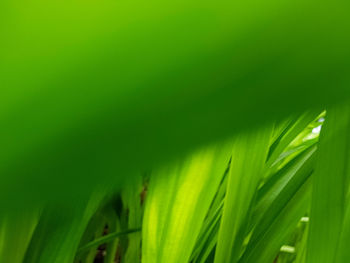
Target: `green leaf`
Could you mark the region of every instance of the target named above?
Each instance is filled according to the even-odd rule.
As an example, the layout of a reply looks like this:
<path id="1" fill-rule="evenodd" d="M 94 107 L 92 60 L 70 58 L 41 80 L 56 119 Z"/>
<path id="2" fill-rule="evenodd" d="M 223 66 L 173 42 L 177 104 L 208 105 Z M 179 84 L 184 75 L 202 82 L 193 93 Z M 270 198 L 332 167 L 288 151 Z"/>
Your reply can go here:
<path id="1" fill-rule="evenodd" d="M 95 248 L 99 246 L 100 245 L 108 243 L 115 240 L 116 239 L 121 236 L 127 235 L 139 232 L 141 231 L 141 228 L 135 228 L 137 229 L 132 229 L 121 232 L 111 233 L 107 235 L 101 237 L 87 244 L 86 244 L 78 249 L 77 253 L 81 253 L 92 248 Z"/>
<path id="2" fill-rule="evenodd" d="M 271 193 L 266 193 L 272 201 L 268 202 L 268 206 L 264 213 L 256 223 L 247 246 L 244 253 L 239 261 L 241 263 L 260 262 L 272 262 L 276 256 L 280 248 L 289 236 L 294 230 L 301 218 L 307 211 L 310 201 L 310 191 L 311 187 L 309 178 L 314 168 L 314 155 L 315 149 L 311 149 L 307 154 L 303 156 L 301 164 L 296 163 L 297 170 L 292 166 L 291 171 L 292 175 L 282 177 L 285 182 L 279 185 L 274 189 L 279 194 L 270 196 Z"/>
<path id="3" fill-rule="evenodd" d="M 0 220 L 0 262 L 22 263 L 28 246 L 32 237 L 35 228 L 38 222 L 39 216 L 39 211 L 25 211 L 13 212 L 6 214 L 2 214 Z"/>
<path id="4" fill-rule="evenodd" d="M 350 109 L 348 105 L 339 105 L 327 109 L 327 117 L 321 132 L 316 170 L 312 180 L 312 202 L 310 218 L 310 225 L 307 256 L 307 263 L 316 263 L 323 262 L 327 263 L 340 262 L 347 262 L 345 261 L 336 261 L 336 255 L 340 239 L 345 212 L 346 196 L 348 189 L 349 175 L 350 177 L 349 164 L 350 120 Z"/>
<path id="5" fill-rule="evenodd" d="M 281 208 L 285 205 L 284 201 L 290 197 L 280 194 L 288 188 L 291 190 L 290 195 L 297 191 L 300 186 L 313 171 L 314 167 L 314 157 L 316 148 L 315 146 L 307 150 L 306 150 L 290 161 L 280 170 L 271 176 L 267 182 L 257 191 L 257 199 L 250 224 L 249 230 L 251 230 L 254 226 L 258 224 L 259 220 L 262 219 L 265 213 L 270 218 L 272 215 L 268 215 L 273 211 L 266 213 L 267 210 L 272 208 L 277 209 L 277 207 Z"/>
<path id="6" fill-rule="evenodd" d="M 142 181 L 143 177 L 139 176 L 135 176 L 134 181 L 130 182 L 124 188 L 122 192 L 122 197 L 123 203 L 128 212 L 128 220 L 127 225 L 128 229 L 139 228 L 142 224 L 142 210 L 141 203 Z M 141 233 L 137 233 L 128 236 L 128 245 L 123 263 L 132 263 L 139 262 L 141 258 Z M 115 263 L 112 260 L 111 263 Z"/>
<path id="7" fill-rule="evenodd" d="M 336 254 L 336 262 L 343 263 L 345 263 L 349 261 L 350 255 L 349 245 L 350 239 L 350 204 L 348 199 L 347 201 L 346 210 L 343 222 L 341 235 L 340 236 L 339 245 Z"/>
<path id="8" fill-rule="evenodd" d="M 305 128 L 309 124 L 319 115 L 319 111 L 309 111 L 299 116 L 295 121 L 291 121 L 287 127 L 282 131 L 279 137 L 275 140 L 271 146 L 268 161 L 266 167 L 268 168 L 278 161 L 278 158 L 287 147 Z"/>
<path id="9" fill-rule="evenodd" d="M 266 127 L 264 130 L 249 134 L 243 134 L 235 138 L 234 142 L 226 195 L 218 238 L 218 242 L 215 257 L 215 263 L 219 263 L 234 262 L 239 256 L 240 249 L 245 236 L 239 236 L 245 232 L 241 233 L 240 229 L 244 229 L 247 223 L 246 219 L 251 215 L 249 209 L 252 204 L 257 188 L 261 179 L 264 166 L 267 156 L 271 138 L 272 129 Z"/>
<path id="10" fill-rule="evenodd" d="M 188 262 L 204 221 L 228 164 L 231 153 L 231 143 L 225 143 L 212 146 L 198 151 L 183 161 L 163 168 L 155 172 L 151 177 L 147 197 L 143 225 L 143 236 L 142 259 L 143 263 L 160 263 L 165 262 L 169 263 Z"/>
<path id="11" fill-rule="evenodd" d="M 55 263 L 72 263 L 85 229 L 92 216 L 96 211 L 101 202 L 106 195 L 106 193 L 96 191 L 89 200 L 73 200 L 71 206 L 62 206 L 64 207 L 50 205 L 46 206 L 43 210 L 26 253 L 23 263 L 44 263 L 48 262 Z"/>

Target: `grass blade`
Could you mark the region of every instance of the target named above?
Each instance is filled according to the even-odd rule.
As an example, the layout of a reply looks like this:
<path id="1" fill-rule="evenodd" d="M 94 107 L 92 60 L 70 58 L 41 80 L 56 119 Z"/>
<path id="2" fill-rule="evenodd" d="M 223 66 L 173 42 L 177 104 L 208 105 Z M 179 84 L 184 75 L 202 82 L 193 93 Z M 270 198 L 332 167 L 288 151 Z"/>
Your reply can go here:
<path id="1" fill-rule="evenodd" d="M 348 189 L 349 175 L 348 165 L 349 161 L 350 123 L 350 110 L 348 105 L 338 105 L 327 110 L 327 115 L 326 120 L 321 132 L 316 170 L 312 180 L 312 202 L 310 218 L 310 226 L 308 243 L 307 258 L 307 263 L 317 263 L 321 262 L 330 263 L 336 262 L 336 253 L 340 238 L 345 210 L 346 193 Z"/>
<path id="2" fill-rule="evenodd" d="M 213 146 L 199 151 L 184 161 L 174 166 L 166 167 L 152 175 L 150 182 L 146 204 L 143 225 L 143 236 L 142 261 L 145 263 L 161 263 L 165 262 L 169 263 L 188 262 L 205 218 L 229 162 L 231 151 L 231 144 L 227 143 Z"/>
<path id="3" fill-rule="evenodd" d="M 232 251 L 239 251 L 241 244 L 238 242 L 243 242 L 244 237 L 239 236 L 240 229 L 244 229 L 245 219 L 248 218 L 249 210 L 259 183 L 261 179 L 264 166 L 267 156 L 273 129 L 267 128 L 252 134 L 237 136 L 234 141 L 232 156 L 226 194 L 220 228 L 219 232 L 218 241 L 215 257 L 215 263 L 220 263 L 233 262 L 240 256 Z"/>
<path id="4" fill-rule="evenodd" d="M 77 253 L 81 253 L 92 248 L 98 247 L 100 245 L 111 242 L 112 241 L 119 237 L 139 232 L 141 231 L 141 228 L 134 228 L 136 229 L 131 229 L 121 232 L 112 233 L 101 237 L 83 246 L 78 249 Z"/>

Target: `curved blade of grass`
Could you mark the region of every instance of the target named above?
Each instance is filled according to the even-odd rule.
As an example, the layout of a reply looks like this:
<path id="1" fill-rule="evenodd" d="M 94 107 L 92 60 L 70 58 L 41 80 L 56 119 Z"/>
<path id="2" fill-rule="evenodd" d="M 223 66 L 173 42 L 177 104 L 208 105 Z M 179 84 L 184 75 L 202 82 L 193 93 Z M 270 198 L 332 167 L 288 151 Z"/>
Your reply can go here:
<path id="1" fill-rule="evenodd" d="M 310 190 L 310 182 L 306 183 L 314 170 L 315 147 L 301 158 L 301 164 L 297 163 L 289 172 L 287 169 L 286 173 L 292 173 L 292 175 L 283 176 L 281 179 L 285 183 L 276 184 L 273 190 L 277 193 L 271 195 L 271 192 L 267 192 L 265 199 L 270 200 L 264 205 L 268 206 L 260 213 L 263 213 L 255 224 L 249 242 L 241 259 L 240 262 L 257 262 L 260 260 L 263 262 L 271 262 L 277 254 L 278 250 L 286 239 L 293 231 L 297 223 L 307 210 L 309 202 Z"/>
<path id="2" fill-rule="evenodd" d="M 40 212 L 36 211 L 21 211 L 15 213 L 3 214 L 1 215 L 0 224 L 0 262 L 22 263 L 28 246 L 32 237 L 35 228 L 38 222 Z"/>
<path id="3" fill-rule="evenodd" d="M 208 215 L 203 225 L 200 233 L 198 237 L 197 242 L 194 249 L 192 253 L 191 259 L 195 262 L 201 262 L 205 261 L 215 246 L 217 241 L 217 237 L 221 219 L 222 211 L 224 201 L 223 199 L 221 203 L 217 208 L 212 214 Z"/>
<path id="4" fill-rule="evenodd" d="M 339 245 L 336 254 L 336 261 L 334 262 L 344 263 L 348 262 L 350 257 L 350 252 L 349 248 L 350 240 L 350 204 L 348 201 L 347 203 L 347 207 L 343 222 L 341 235 L 340 238 Z"/>
<path id="5" fill-rule="evenodd" d="M 323 128 L 320 135 L 320 139 L 318 157 L 315 174 L 312 180 L 312 202 L 310 218 L 310 225 L 307 254 L 307 263 L 317 263 L 321 262 L 330 263 L 336 262 L 336 253 L 340 238 L 345 210 L 346 194 L 348 190 L 348 185 L 350 173 L 349 168 L 350 118 L 350 109 L 348 105 L 339 105 L 327 110 L 327 117 Z"/>
<path id="6" fill-rule="evenodd" d="M 256 237 L 253 231 L 252 239 L 249 243 L 244 253 L 238 262 L 240 263 L 261 262 L 273 262 L 273 261 L 281 247 L 294 230 L 297 224 L 308 209 L 310 201 L 310 191 L 311 187 L 309 181 L 304 181 L 302 185 L 297 189 L 291 184 L 291 188 L 297 192 L 290 191 L 290 187 L 286 188 L 280 195 L 281 198 L 286 200 L 281 205 L 278 197 L 269 209 L 271 210 L 275 210 L 274 205 L 278 204 L 281 209 L 276 213 L 271 213 L 273 214 L 266 213 L 263 218 L 264 224 L 260 226 L 258 223 L 256 231 L 257 235 Z"/>
<path id="7" fill-rule="evenodd" d="M 143 177 L 139 176 L 135 176 L 135 181 L 131 182 L 123 189 L 122 194 L 122 198 L 125 208 L 128 212 L 128 220 L 127 225 L 128 229 L 136 228 L 142 225 L 142 210 L 141 203 L 142 181 Z M 123 263 L 130 263 L 139 262 L 141 258 L 141 232 L 136 234 L 130 235 L 128 237 L 128 245 Z"/>
<path id="8" fill-rule="evenodd" d="M 271 207 L 275 208 L 283 206 L 286 197 L 289 198 L 285 195 L 281 195 L 282 192 L 286 190 L 286 188 L 290 188 L 294 185 L 294 190 L 291 190 L 290 194 L 296 191 L 300 186 L 301 182 L 305 181 L 307 177 L 311 174 L 314 168 L 314 163 L 316 147 L 315 146 L 301 153 L 293 159 L 279 171 L 271 176 L 267 182 L 260 188 L 257 194 L 257 200 L 254 209 L 251 222 L 250 221 L 249 232 L 254 226 L 262 224 L 258 222 L 263 218 L 263 217 L 267 210 L 271 209 Z M 270 215 L 273 211 L 269 211 Z M 274 203 L 278 204 L 272 206 Z"/>
<path id="9" fill-rule="evenodd" d="M 259 183 L 261 179 L 264 166 L 267 156 L 272 133 L 272 129 L 266 128 L 251 134 L 244 134 L 236 137 L 234 141 L 232 156 L 228 180 L 226 196 L 224 203 L 223 213 L 220 227 L 215 257 L 215 263 L 219 263 L 234 262 L 240 256 L 234 253 L 239 250 L 245 237 L 239 235 L 241 229 L 245 229 L 244 223 L 244 219 L 248 217 L 251 204 Z"/>
<path id="10" fill-rule="evenodd" d="M 304 232 L 301 240 L 297 249 L 297 253 L 295 261 L 295 263 L 304 263 L 306 262 L 306 258 L 307 244 L 308 236 L 309 222 L 304 222 L 307 224 L 304 230 Z"/>
<path id="11" fill-rule="evenodd" d="M 94 240 L 103 236 L 106 230 L 106 226 L 108 226 L 108 231 L 115 232 L 119 230 L 119 221 L 117 215 L 111 205 L 111 203 L 106 203 L 108 204 L 104 205 L 93 215 L 84 231 L 78 247 L 80 247 Z M 83 253 L 77 252 L 75 256 L 75 262 L 94 263 L 96 256 L 99 253 L 98 248 L 93 248 Z M 108 247 L 112 244 L 107 244 L 107 254 L 105 258 L 105 263 L 110 263 L 109 259 L 112 255 L 114 248 L 116 249 L 119 240 L 115 240 L 113 243 L 113 248 Z M 113 261 L 115 258 L 113 256 Z"/>
<path id="12" fill-rule="evenodd" d="M 87 244 L 83 246 L 78 249 L 77 253 L 81 253 L 92 248 L 98 247 L 100 245 L 108 243 L 114 240 L 119 237 L 131 234 L 136 233 L 141 231 L 141 228 L 134 228 L 136 229 L 131 229 L 121 232 L 110 233 L 110 234 L 103 236 L 95 240 L 90 242 Z"/>
<path id="13" fill-rule="evenodd" d="M 194 249 L 192 253 L 191 260 L 196 257 L 195 262 L 200 258 L 204 260 L 215 246 L 222 212 L 222 208 L 224 203 L 224 199 L 226 194 L 227 183 L 230 163 L 226 170 L 221 183 L 208 212 L 199 235 Z"/>
<path id="14" fill-rule="evenodd" d="M 64 206 L 62 207 L 50 205 L 44 208 L 29 245 L 24 258 L 23 263 L 72 263 L 74 260 L 75 254 L 87 225 L 92 216 L 96 211 L 101 202 L 106 195 L 104 192 L 95 192 L 89 200 L 79 199 L 81 200 L 73 200 L 71 206 Z"/>
<path id="15" fill-rule="evenodd" d="M 143 263 L 161 263 L 165 262 L 169 263 L 188 262 L 189 260 L 204 221 L 217 190 L 229 162 L 231 151 L 231 143 L 226 143 L 209 147 L 195 153 L 182 162 L 161 169 L 151 176 L 146 202 L 142 233 L 143 233 L 142 259 Z"/>
<path id="16" fill-rule="evenodd" d="M 319 115 L 319 111 L 308 111 L 300 116 L 300 117 L 290 123 L 281 133 L 279 137 L 275 140 L 271 146 L 267 163 L 267 168 L 268 168 L 275 163 L 278 158 L 287 147 L 306 127 L 309 124 Z"/>

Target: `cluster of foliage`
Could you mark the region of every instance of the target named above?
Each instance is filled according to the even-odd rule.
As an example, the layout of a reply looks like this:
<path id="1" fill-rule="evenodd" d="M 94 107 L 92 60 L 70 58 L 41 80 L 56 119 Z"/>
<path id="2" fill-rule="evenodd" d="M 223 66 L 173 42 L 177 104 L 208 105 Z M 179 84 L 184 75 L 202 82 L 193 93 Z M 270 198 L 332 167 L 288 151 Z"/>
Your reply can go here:
<path id="1" fill-rule="evenodd" d="M 218 263 L 233 262 L 243 263 L 258 262 L 296 262 L 345 262 L 348 257 L 347 241 L 350 237 L 348 230 L 350 226 L 347 191 L 350 172 L 347 165 L 347 144 L 349 129 L 348 106 L 329 109 L 324 126 L 325 113 L 320 114 L 316 111 L 310 111 L 253 131 L 244 132 L 230 139 L 201 148 L 186 157 L 134 177 L 119 191 L 100 187 L 84 202 L 75 202 L 68 208 L 55 205 L 47 205 L 36 211 L 23 211 L 9 214 L 1 219 L 1 262 L 21 262 L 32 263 L 49 262 L 84 263 L 103 262 L 107 263 L 168 262 Z M 321 137 L 319 142 L 319 133 L 322 126 Z"/>

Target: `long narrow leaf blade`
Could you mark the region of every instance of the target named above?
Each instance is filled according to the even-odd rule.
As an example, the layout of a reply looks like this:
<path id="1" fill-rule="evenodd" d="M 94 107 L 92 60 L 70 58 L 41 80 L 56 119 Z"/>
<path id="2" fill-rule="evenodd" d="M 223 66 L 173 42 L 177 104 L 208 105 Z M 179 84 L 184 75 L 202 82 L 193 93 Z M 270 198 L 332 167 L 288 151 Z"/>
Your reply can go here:
<path id="1" fill-rule="evenodd" d="M 340 238 L 345 210 L 346 193 L 350 174 L 348 169 L 349 157 L 350 129 L 350 108 L 346 105 L 338 105 L 327 110 L 326 120 L 321 132 L 316 170 L 312 182 L 312 202 L 310 220 L 310 225 L 307 254 L 307 263 L 317 263 L 321 262 L 328 263 L 334 263 L 336 259 L 336 253 Z"/>
<path id="2" fill-rule="evenodd" d="M 232 262 L 240 256 L 232 251 L 239 251 L 241 244 L 236 242 L 243 241 L 244 237 L 238 237 L 240 229 L 244 227 L 244 220 L 248 218 L 249 209 L 261 178 L 265 162 L 267 157 L 272 131 L 269 127 L 254 133 L 246 135 L 237 136 L 234 141 L 230 170 L 225 201 L 224 205 L 215 258 L 215 263 L 221 263 Z"/>
<path id="3" fill-rule="evenodd" d="M 154 174 L 151 178 L 149 191 L 147 196 L 142 233 L 143 231 L 142 263 L 161 263 L 165 262 L 169 263 L 188 262 L 206 215 L 208 211 L 228 164 L 231 153 L 231 143 L 216 145 L 198 152 L 191 156 L 183 162 L 176 165 L 164 168 Z"/>

